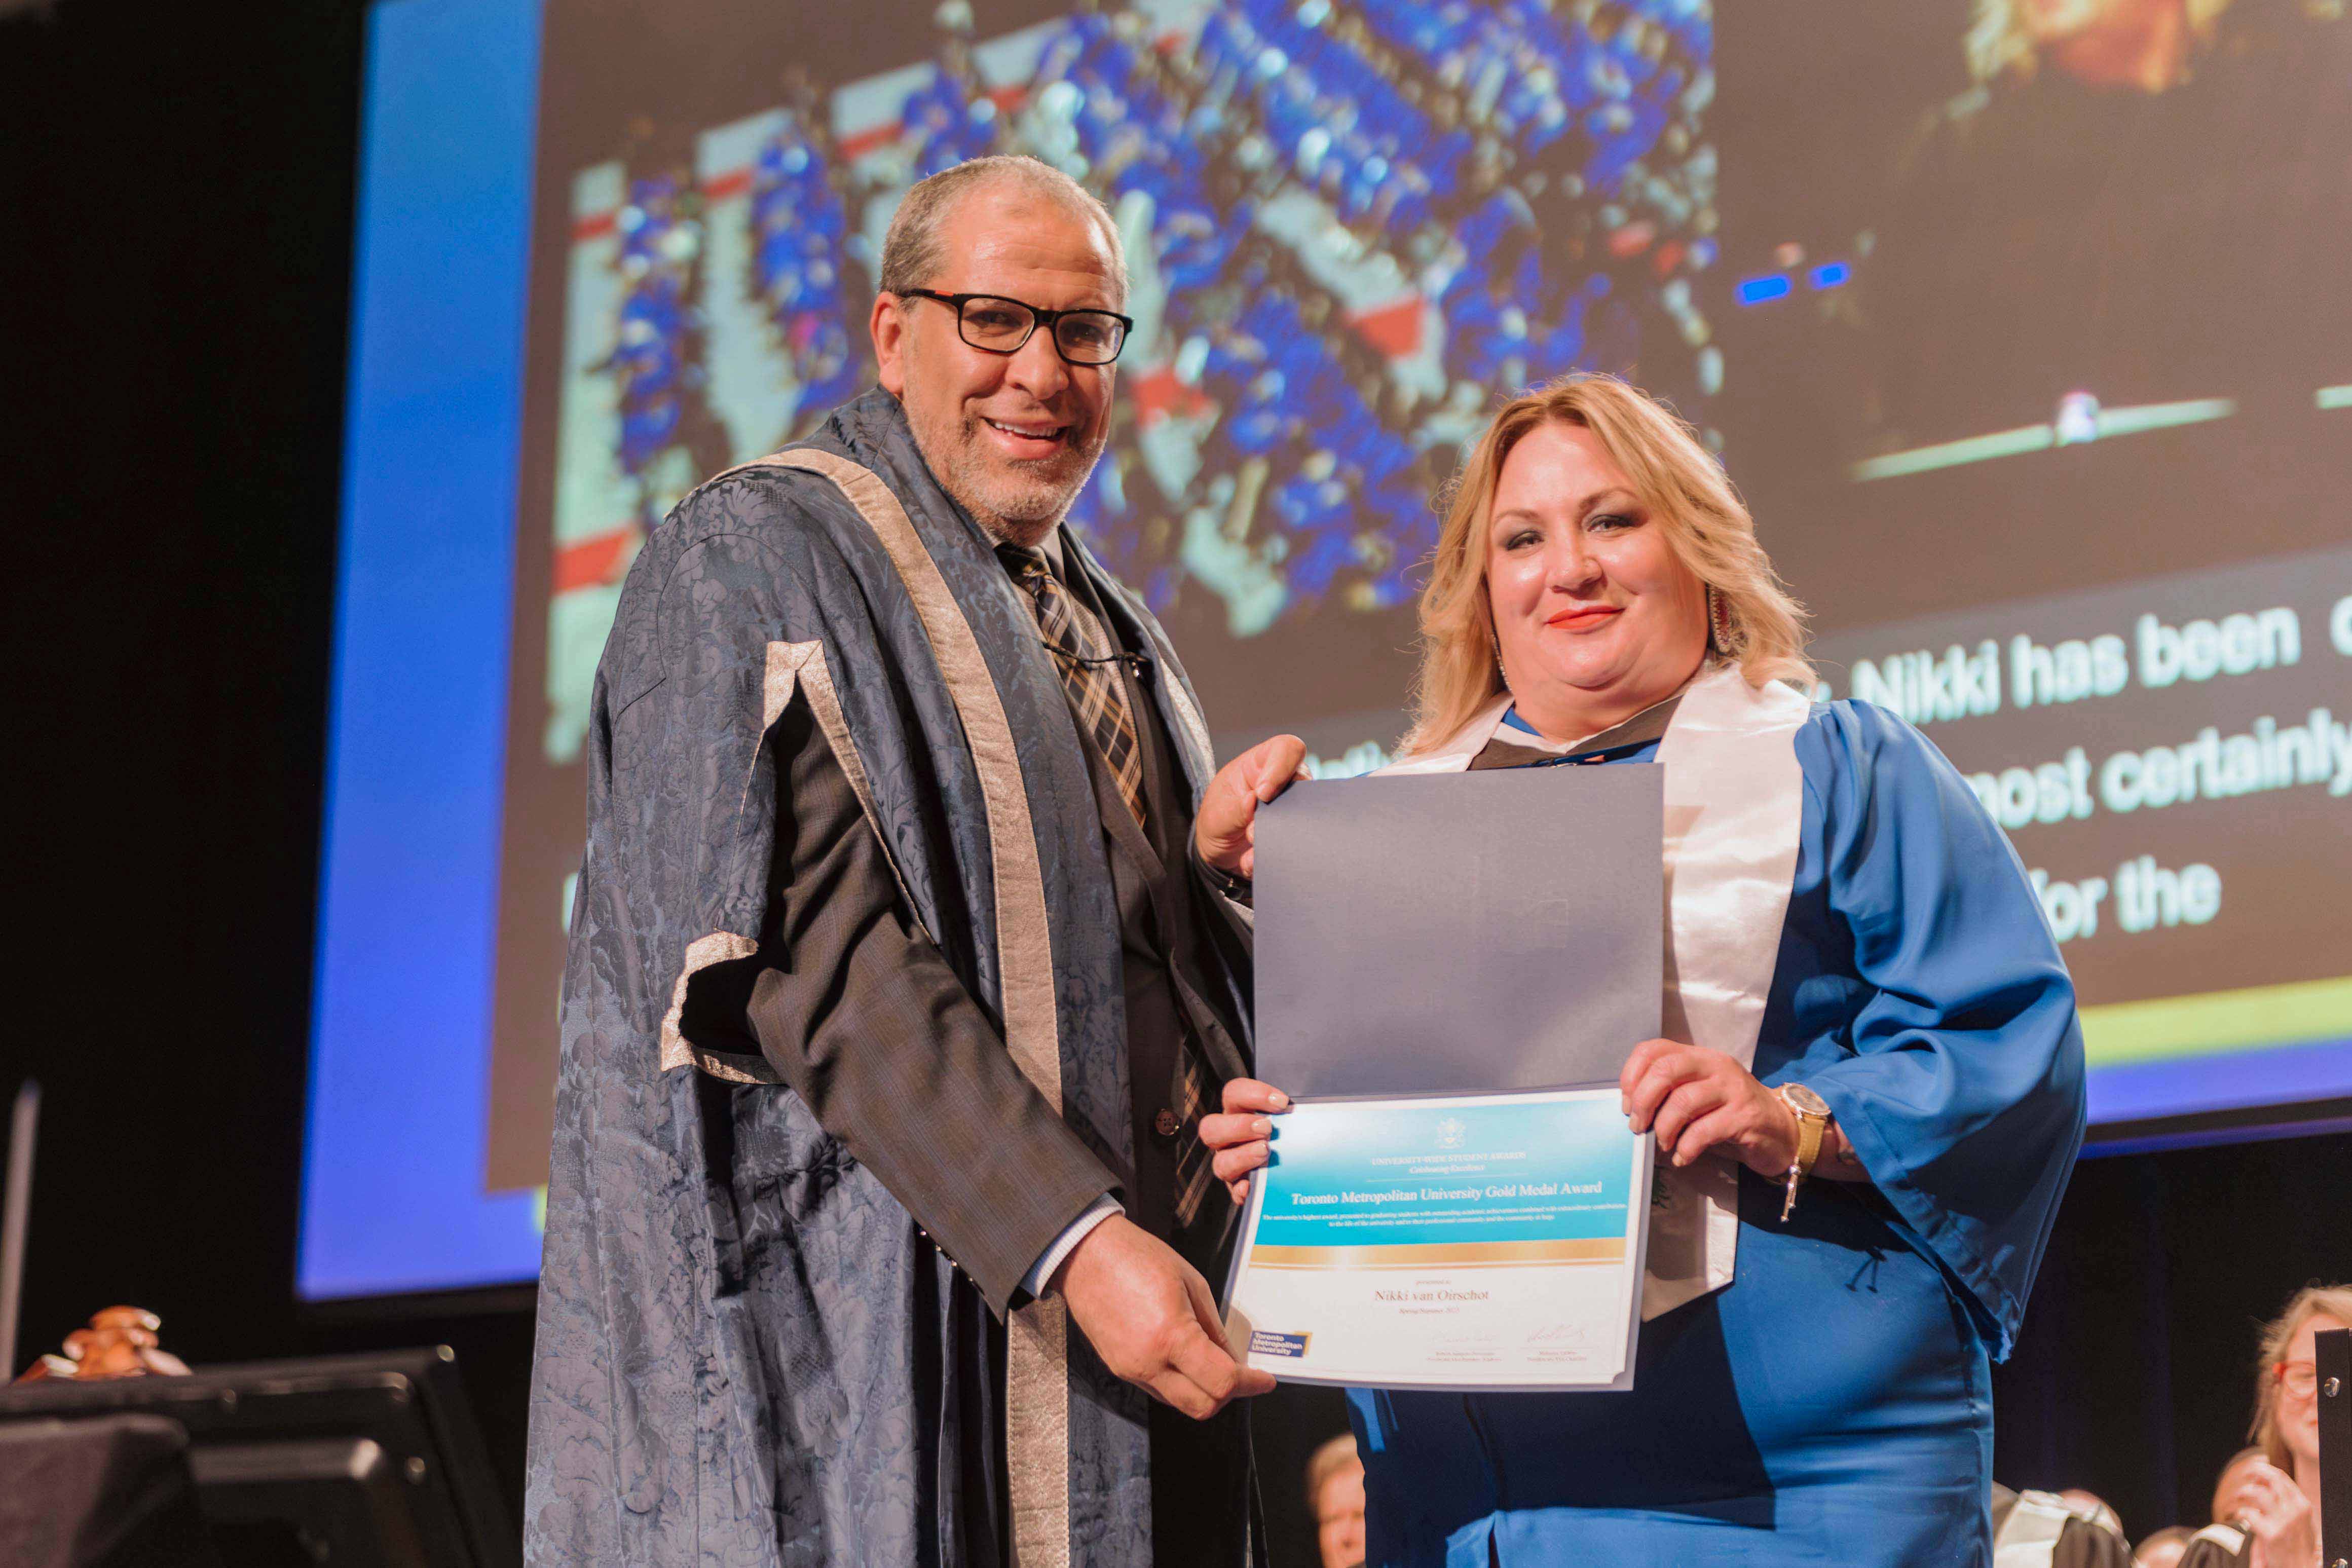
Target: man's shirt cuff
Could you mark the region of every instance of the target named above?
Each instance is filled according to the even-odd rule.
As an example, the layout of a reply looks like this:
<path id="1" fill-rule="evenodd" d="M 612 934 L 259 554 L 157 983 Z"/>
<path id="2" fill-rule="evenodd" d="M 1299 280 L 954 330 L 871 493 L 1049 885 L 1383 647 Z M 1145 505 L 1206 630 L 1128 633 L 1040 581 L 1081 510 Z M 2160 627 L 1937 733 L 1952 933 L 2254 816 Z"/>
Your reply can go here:
<path id="1" fill-rule="evenodd" d="M 1124 1214 L 1123 1206 L 1108 1194 L 1104 1194 L 1057 1236 L 1021 1280 L 1021 1289 L 1033 1299 L 1040 1295 L 1061 1265 L 1091 1231 L 1108 1218 Z"/>

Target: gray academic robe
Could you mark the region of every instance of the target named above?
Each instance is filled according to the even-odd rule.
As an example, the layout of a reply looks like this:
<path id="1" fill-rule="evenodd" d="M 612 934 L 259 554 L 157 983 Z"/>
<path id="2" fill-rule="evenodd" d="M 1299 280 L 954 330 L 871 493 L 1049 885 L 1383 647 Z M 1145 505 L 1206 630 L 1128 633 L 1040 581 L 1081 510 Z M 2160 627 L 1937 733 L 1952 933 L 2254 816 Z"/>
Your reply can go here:
<path id="1" fill-rule="evenodd" d="M 589 744 L 590 836 L 572 929 L 532 1399 L 525 1548 L 532 1563 L 986 1564 L 1003 1540 L 1017 1565 L 1150 1562 L 1154 1483 L 1148 1401 L 1101 1366 L 1056 1301 L 1029 1302 L 1015 1288 L 1028 1242 L 992 1250 L 988 1236 L 1032 1237 L 1035 1226 L 972 1230 L 962 1257 L 944 1247 L 783 1082 L 757 1043 L 697 1023 L 733 1012 L 702 994 L 740 976 L 772 931 L 780 736 L 821 734 L 878 838 L 920 931 L 1002 1029 L 1004 1051 L 1055 1114 L 1037 1215 L 1074 1215 L 1111 1173 L 1135 1171 L 1119 903 L 1088 758 L 1030 610 L 980 531 L 931 479 L 895 398 L 877 391 L 841 409 L 815 438 L 704 485 L 654 534 L 632 568 L 599 672 Z M 1079 549 L 1071 563 L 1120 640 L 1154 655 L 1149 695 L 1187 797 L 1196 799 L 1213 766 L 1195 698 L 1156 622 Z M 1228 1018 L 1245 1019 L 1236 974 L 1188 968 Z"/>

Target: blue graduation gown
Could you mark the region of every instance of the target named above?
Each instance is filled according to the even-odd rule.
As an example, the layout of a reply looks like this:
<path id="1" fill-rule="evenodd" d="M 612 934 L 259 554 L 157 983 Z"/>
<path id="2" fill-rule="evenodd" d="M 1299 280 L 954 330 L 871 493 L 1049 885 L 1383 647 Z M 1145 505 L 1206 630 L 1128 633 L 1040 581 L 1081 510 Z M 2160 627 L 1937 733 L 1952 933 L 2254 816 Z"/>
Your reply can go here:
<path id="1" fill-rule="evenodd" d="M 1917 731 L 1867 703 L 1820 705 L 1794 738 L 1805 784 L 1798 864 L 1754 1066 L 1762 1082 L 1803 1081 L 1823 1096 L 1874 1180 L 1869 1186 L 1811 1181 L 1784 1226 L 1779 1185 L 1740 1172 L 1740 1232 L 1733 1284 L 1643 1324 L 1632 1393 L 1481 1395 L 1355 1389 L 1349 1401 L 1368 1479 L 1368 1560 L 1372 1565 L 1522 1568 L 1525 1564 L 1969 1565 L 1990 1563 L 1990 1360 L 2007 1355 L 2084 1126 L 2084 1063 L 2072 986 L 2020 861 L 1955 770 Z M 1596 760 L 1654 761 L 1655 742 Z"/>

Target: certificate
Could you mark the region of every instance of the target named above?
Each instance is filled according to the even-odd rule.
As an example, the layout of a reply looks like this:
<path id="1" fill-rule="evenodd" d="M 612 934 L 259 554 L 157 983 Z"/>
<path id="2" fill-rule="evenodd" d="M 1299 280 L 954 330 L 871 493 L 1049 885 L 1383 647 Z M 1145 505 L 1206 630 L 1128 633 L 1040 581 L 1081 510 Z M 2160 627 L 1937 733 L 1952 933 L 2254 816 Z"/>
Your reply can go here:
<path id="1" fill-rule="evenodd" d="M 1614 1086 L 1527 1093 L 1300 1101 L 1276 1121 L 1271 1161 L 1255 1180 L 1228 1293 L 1227 1331 L 1237 1353 L 1283 1381 L 1432 1389 L 1630 1389 L 1638 1326 L 1653 1140 L 1630 1131 Z"/>

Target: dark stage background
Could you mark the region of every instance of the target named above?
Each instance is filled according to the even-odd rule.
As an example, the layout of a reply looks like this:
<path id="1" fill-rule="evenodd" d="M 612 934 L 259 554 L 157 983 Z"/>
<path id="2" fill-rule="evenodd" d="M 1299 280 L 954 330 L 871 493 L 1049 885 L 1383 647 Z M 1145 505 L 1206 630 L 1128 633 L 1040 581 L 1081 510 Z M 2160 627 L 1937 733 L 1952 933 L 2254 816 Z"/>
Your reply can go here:
<path id="1" fill-rule="evenodd" d="M 16 668 L 9 755 L 24 810 L 15 837 L 17 1007 L 0 1038 L 0 1092 L 31 1072 L 47 1089 L 19 1365 L 105 1304 L 131 1300 L 163 1314 L 166 1344 L 196 1363 L 435 1341 L 456 1344 L 509 1493 L 520 1493 L 530 1321 L 522 1294 L 432 1302 L 404 1317 L 299 1311 L 292 1288 L 341 442 L 362 16 L 351 1 L 64 0 L 49 13 L 0 16 L 0 496 L 17 563 L 5 579 Z M 1998 1373 L 1998 1474 L 2011 1486 L 2086 1485 L 2115 1501 L 2134 1533 L 2200 1514 L 2216 1467 L 2242 1439 L 2255 1322 L 2306 1279 L 2352 1276 L 2351 1136 L 2102 1158 L 2076 1173 L 2016 1359 Z M 1297 1468 L 1337 1402 L 1281 1396 L 1265 1405 L 1267 1506 L 1296 1562 L 1312 1561 L 1296 1500 Z M 1789 1355 L 1835 1354 L 1837 1347 L 1790 1343 Z"/>

